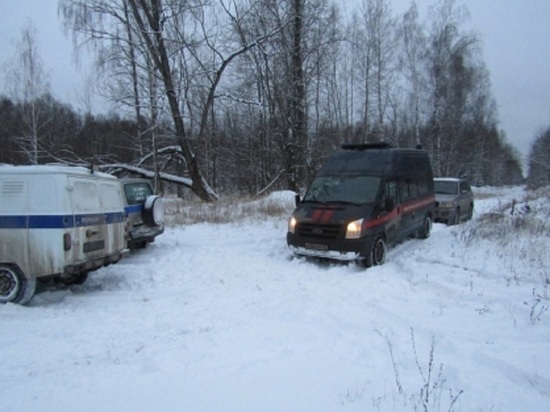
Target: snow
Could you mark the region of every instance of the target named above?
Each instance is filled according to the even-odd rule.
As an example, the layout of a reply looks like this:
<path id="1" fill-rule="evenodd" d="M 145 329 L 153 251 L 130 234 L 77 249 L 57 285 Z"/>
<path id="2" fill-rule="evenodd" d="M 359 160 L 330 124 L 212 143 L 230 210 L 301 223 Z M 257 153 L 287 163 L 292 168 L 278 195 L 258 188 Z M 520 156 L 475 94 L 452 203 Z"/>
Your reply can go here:
<path id="1" fill-rule="evenodd" d="M 372 411 L 454 410 L 461 411 L 548 411 L 550 398 L 550 318 L 547 287 L 550 239 L 547 232 L 534 237 L 506 235 L 501 240 L 475 232 L 485 217 L 503 208 L 502 219 L 509 219 L 507 206 L 516 198 L 518 211 L 525 196 L 522 188 L 476 188 L 475 220 L 452 228 L 437 223 L 429 240 L 412 239 L 391 249 L 386 264 L 366 270 L 352 264 L 317 262 L 293 257 L 285 245 L 286 227 L 294 200 L 291 191 L 272 195 L 269 200 L 283 202 L 289 214 L 272 217 L 254 216 L 229 223 L 198 223 L 168 228 L 152 245 L 113 265 L 93 273 L 85 285 L 68 287 L 45 286 L 26 306 L 8 304 L 0 307 L 0 359 L 0 411 Z M 541 245 L 534 256 L 520 246 L 536 244 Z M 532 204 L 533 209 L 548 207 L 548 198 Z M 519 244 L 506 247 L 505 240 L 516 239 Z"/>

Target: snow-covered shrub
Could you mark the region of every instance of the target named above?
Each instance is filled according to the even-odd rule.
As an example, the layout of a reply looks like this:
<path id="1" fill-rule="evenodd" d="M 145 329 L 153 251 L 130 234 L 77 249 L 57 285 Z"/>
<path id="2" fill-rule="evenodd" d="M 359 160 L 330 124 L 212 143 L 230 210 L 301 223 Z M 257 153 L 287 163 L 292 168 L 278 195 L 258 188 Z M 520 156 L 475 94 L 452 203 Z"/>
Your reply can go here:
<path id="1" fill-rule="evenodd" d="M 475 247 L 481 242 L 490 242 L 495 244 L 496 255 L 486 258 L 498 260 L 497 265 L 504 276 L 517 282 L 521 280 L 542 283 L 546 285 L 550 284 L 550 269 L 548 265 L 550 258 L 550 186 L 527 194 L 524 199 L 503 203 L 498 203 L 493 209 L 486 212 L 469 222 L 456 232 L 457 240 L 462 243 L 468 254 L 475 254 L 480 248 Z"/>

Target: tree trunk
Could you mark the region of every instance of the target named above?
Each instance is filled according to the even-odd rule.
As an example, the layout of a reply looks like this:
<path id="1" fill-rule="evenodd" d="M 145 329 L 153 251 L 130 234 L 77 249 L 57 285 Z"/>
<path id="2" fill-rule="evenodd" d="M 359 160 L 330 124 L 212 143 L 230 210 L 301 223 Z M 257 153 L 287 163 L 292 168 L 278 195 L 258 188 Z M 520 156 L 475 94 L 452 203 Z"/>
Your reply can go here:
<path id="1" fill-rule="evenodd" d="M 164 86 L 174 124 L 176 136 L 186 162 L 188 171 L 192 182 L 192 190 L 201 200 L 208 201 L 214 200 L 215 196 L 209 191 L 206 183 L 201 174 L 197 158 L 193 153 L 187 138 L 184 123 L 172 77 L 170 63 L 162 34 L 161 12 L 162 6 L 162 0 L 151 0 L 150 7 L 145 0 L 129 0 L 134 17 L 147 44 L 152 55 L 153 60 L 157 69 L 160 73 Z M 147 18 L 149 29 L 146 26 L 139 9 L 141 9 Z M 151 33 L 155 38 L 151 38 Z"/>

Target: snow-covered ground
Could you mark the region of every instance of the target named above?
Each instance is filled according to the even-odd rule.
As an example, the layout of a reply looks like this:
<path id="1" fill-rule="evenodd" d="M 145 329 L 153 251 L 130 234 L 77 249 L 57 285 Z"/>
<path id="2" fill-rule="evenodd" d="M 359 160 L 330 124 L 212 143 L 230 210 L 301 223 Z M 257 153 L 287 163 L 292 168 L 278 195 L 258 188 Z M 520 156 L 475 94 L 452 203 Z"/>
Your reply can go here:
<path id="1" fill-rule="evenodd" d="M 406 241 L 391 250 L 386 265 L 365 270 L 355 265 L 314 262 L 293 258 L 286 246 L 286 216 L 272 217 L 253 216 L 232 223 L 188 225 L 170 228 L 148 248 L 135 253 L 118 264 L 93 273 L 85 285 L 66 288 L 49 287 L 37 294 L 28 306 L 0 305 L 0 411 L 351 411 L 550 411 L 550 317 L 548 295 L 550 240 L 548 232 L 538 233 L 536 228 L 512 233 L 502 223 L 526 211 L 521 202 L 502 214 L 496 210 L 525 197 L 522 188 L 478 189 L 475 220 L 453 228 L 435 224 L 430 239 Z M 530 205 L 531 214 L 548 207 L 548 198 Z M 292 196 L 280 196 L 281 201 L 292 210 Z"/>

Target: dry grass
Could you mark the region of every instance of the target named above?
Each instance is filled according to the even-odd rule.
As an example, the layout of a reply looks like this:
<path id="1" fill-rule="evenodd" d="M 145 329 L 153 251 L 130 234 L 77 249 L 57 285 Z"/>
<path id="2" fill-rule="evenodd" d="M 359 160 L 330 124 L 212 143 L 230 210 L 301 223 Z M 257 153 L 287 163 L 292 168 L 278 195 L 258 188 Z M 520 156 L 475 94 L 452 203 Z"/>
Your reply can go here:
<path id="1" fill-rule="evenodd" d="M 524 201 L 503 204 L 489 213 L 485 213 L 462 227 L 457 233 L 459 240 L 465 245 L 471 246 L 482 240 L 493 242 L 497 245 L 496 251 L 498 251 L 502 263 L 507 265 L 507 275 L 517 281 L 521 279 L 542 282 L 545 286 L 550 284 L 550 272 L 548 266 L 550 258 L 550 186 L 528 194 Z"/>
<path id="2" fill-rule="evenodd" d="M 294 208 L 293 200 L 268 196 L 260 199 L 245 199 L 233 197 L 224 198 L 216 202 L 207 203 L 196 200 L 166 199 L 166 218 L 168 226 L 186 225 L 200 223 L 204 223 L 221 224 L 239 222 L 247 219 L 254 219 L 261 220 L 267 217 L 288 217 Z"/>

